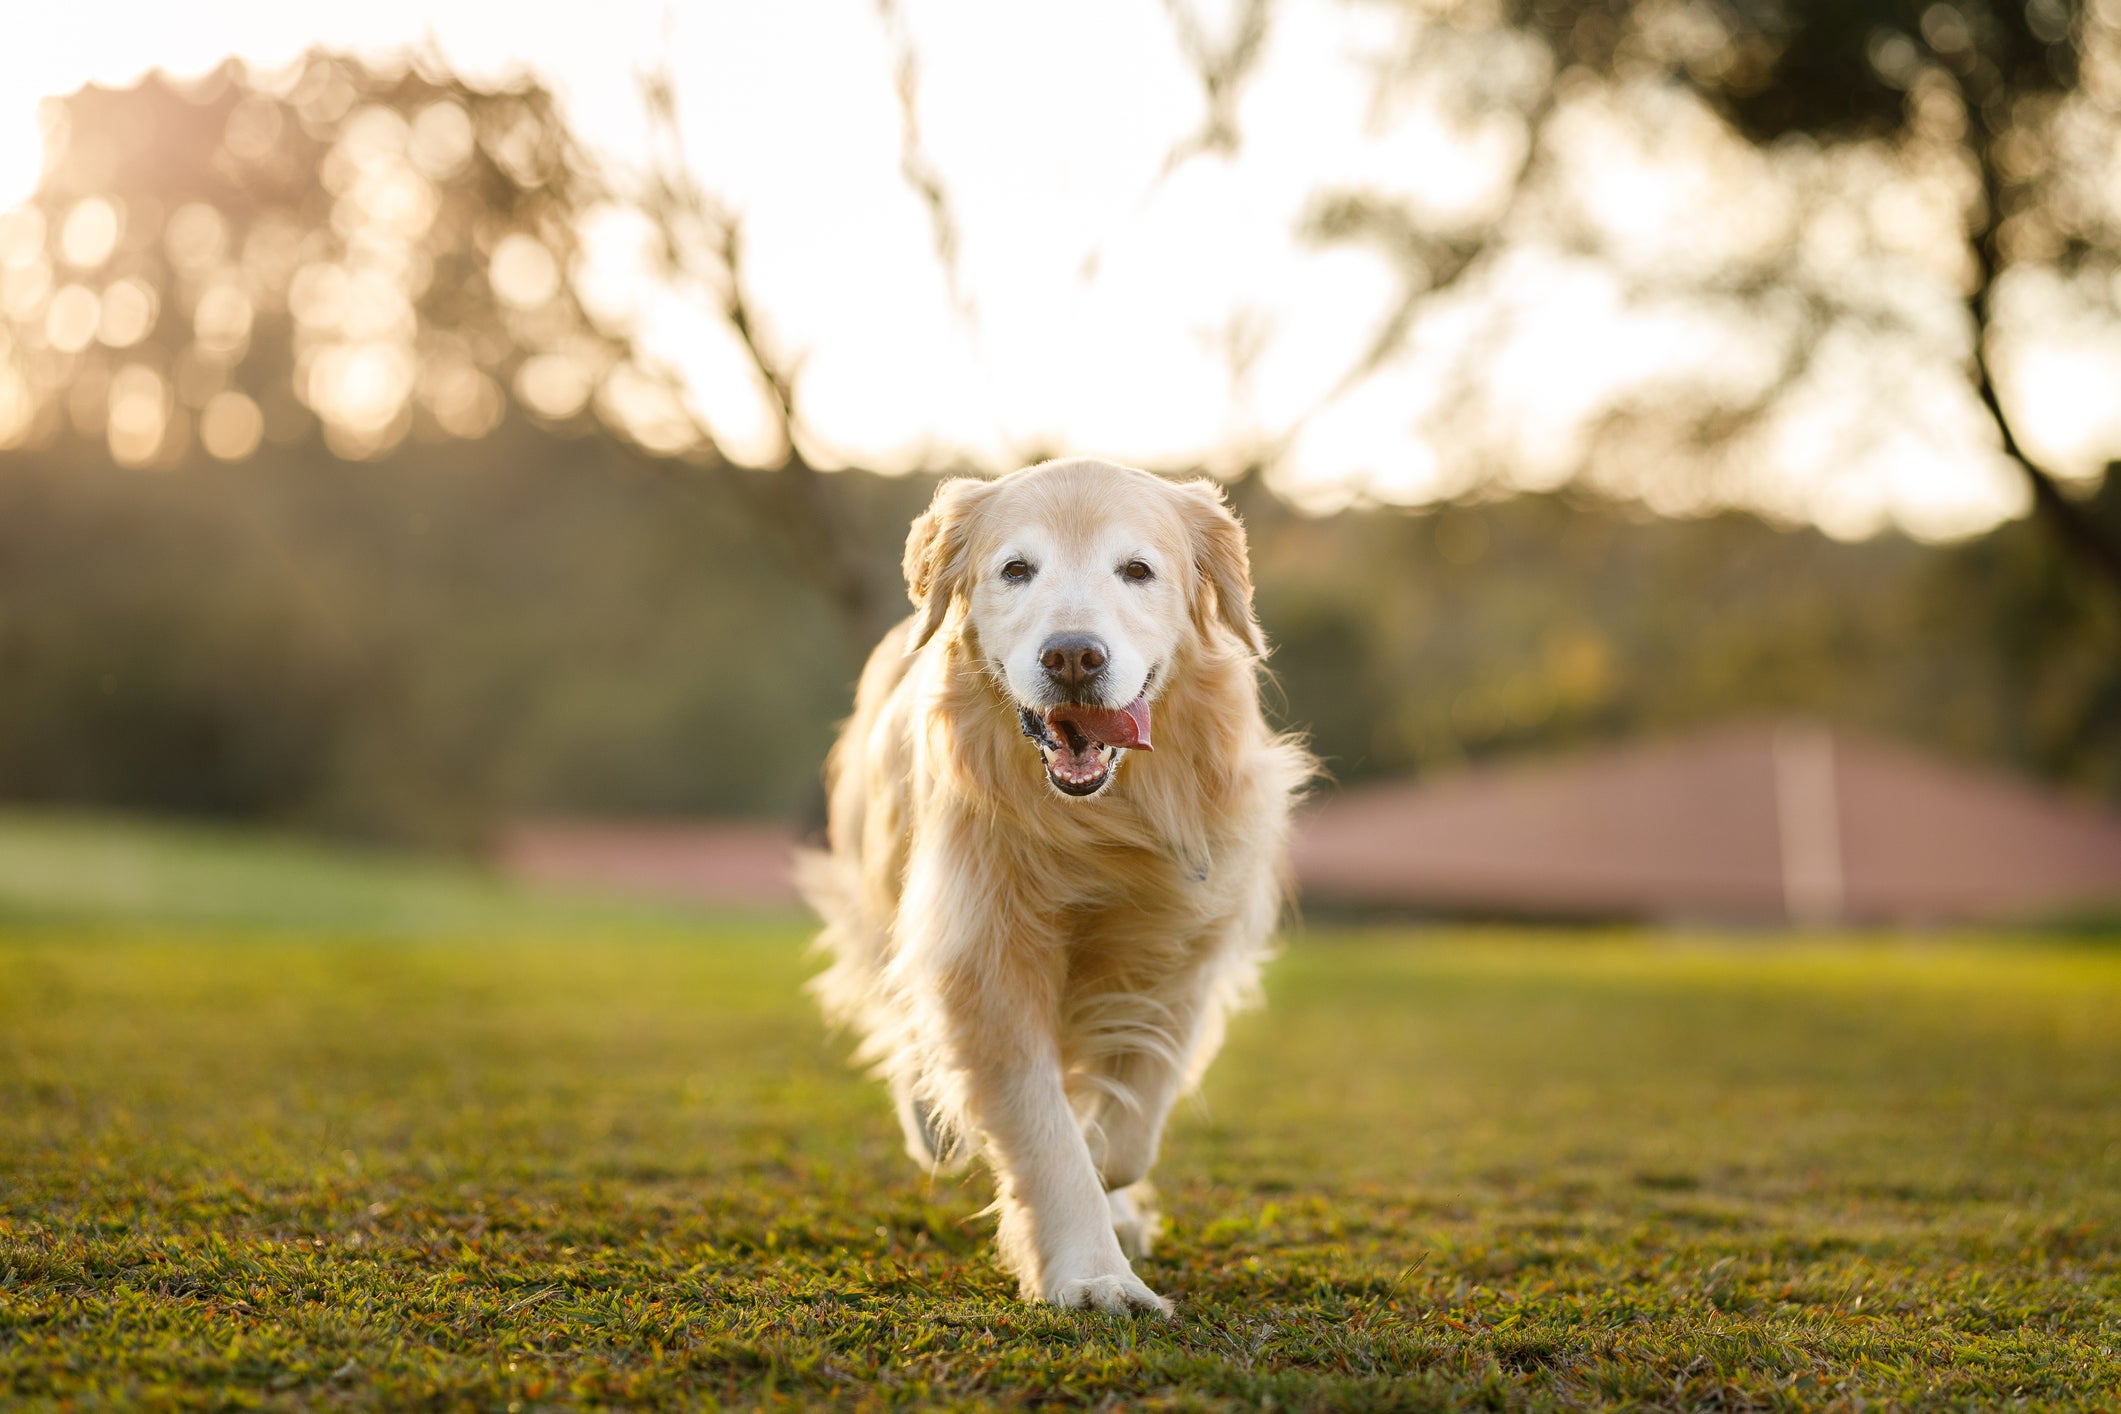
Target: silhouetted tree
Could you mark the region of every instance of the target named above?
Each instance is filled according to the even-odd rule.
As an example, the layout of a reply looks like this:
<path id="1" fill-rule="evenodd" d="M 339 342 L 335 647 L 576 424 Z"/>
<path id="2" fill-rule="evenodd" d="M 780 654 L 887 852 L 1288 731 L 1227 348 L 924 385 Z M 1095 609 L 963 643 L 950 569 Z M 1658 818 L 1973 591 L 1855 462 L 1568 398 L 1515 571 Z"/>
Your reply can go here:
<path id="1" fill-rule="evenodd" d="M 414 440 L 483 438 L 512 405 L 557 432 L 606 431 L 658 468 L 720 470 L 702 489 L 741 497 L 801 571 L 824 590 L 854 640 L 872 641 L 900 597 L 802 452 L 792 372 L 776 358 L 745 286 L 741 225 L 682 162 L 669 86 L 650 86 L 651 115 L 665 141 L 638 180 L 589 158 L 574 139 L 549 92 L 533 81 L 482 88 L 426 60 L 395 69 L 319 52 L 284 76 L 259 76 L 232 62 L 196 83 L 154 75 L 127 89 L 86 88 L 54 104 L 53 150 L 33 201 L 0 221 L 0 448 L 87 438 L 126 466 L 172 467 L 201 454 L 229 462 L 318 437 L 334 456 L 370 460 Z M 630 219 L 651 233 L 672 297 L 705 296 L 752 357 L 786 449 L 774 467 L 733 466 L 676 374 L 647 351 L 626 309 L 585 296 L 584 233 L 598 221 Z"/>
<path id="2" fill-rule="evenodd" d="M 1775 356 L 1772 370 L 1747 386 L 1667 387 L 1607 417 L 1608 448 L 1586 447 L 1589 471 L 1676 440 L 1681 462 L 1709 460 L 1758 428 L 1819 373 L 1818 352 L 1841 338 L 1911 362 L 1942 359 L 1957 367 L 2050 529 L 2121 594 L 2121 530 L 2102 523 L 2026 445 L 1998 357 L 2029 320 L 2008 308 L 2014 281 L 2035 275 L 2098 318 L 2113 319 L 2121 259 L 2121 197 L 2111 185 L 2110 155 L 2121 146 L 2121 17 L 2069 0 L 1385 0 L 1409 21 L 1402 56 L 1381 81 L 1388 87 L 1427 84 L 1465 120 L 1514 126 L 1515 163 L 1495 202 L 1472 220 L 1437 220 L 1414 202 L 1366 191 L 1321 192 L 1311 226 L 1319 239 L 1364 242 L 1388 254 L 1402 274 L 1402 295 L 1334 396 L 1359 384 L 1402 350 L 1421 316 L 1441 297 L 1493 276 L 1505 255 L 1531 241 L 1579 255 L 1613 256 L 1640 301 L 1692 300 L 1747 321 Z M 1582 216 L 1580 190 L 1600 178 L 1565 141 L 1566 120 L 1586 103 L 1638 100 L 1644 124 L 1674 123 L 1673 94 L 1687 95 L 1763 158 L 1762 177 L 1787 184 L 1791 215 L 1754 250 L 1710 265 L 1633 266 Z M 1875 200 L 1884 181 L 1915 197 L 1928 250 L 1912 256 L 1881 232 Z M 1825 220 L 1836 221 L 1857 278 L 1840 278 L 1803 250 Z M 1964 323 L 1939 322 L 1935 305 L 1955 301 Z M 1909 298 L 1910 277 L 1943 299 Z M 1463 373 L 1469 385 L 1483 376 L 1476 358 Z"/>
<path id="3" fill-rule="evenodd" d="M 562 426 L 590 417 L 593 399 L 625 367 L 627 345 L 586 314 L 571 281 L 582 211 L 599 198 L 547 93 L 533 84 L 489 91 L 416 67 L 394 72 L 317 54 L 281 83 L 255 82 L 235 63 L 187 85 L 153 74 L 131 89 L 86 88 L 58 103 L 48 170 L 30 205 L 5 217 L 6 306 L 15 370 L 28 394 L 7 439 L 32 445 L 66 434 L 104 440 L 121 464 L 172 465 L 197 450 L 230 462 L 317 433 L 339 457 L 372 459 L 411 436 L 439 440 L 484 436 L 512 396 L 540 419 Z"/>

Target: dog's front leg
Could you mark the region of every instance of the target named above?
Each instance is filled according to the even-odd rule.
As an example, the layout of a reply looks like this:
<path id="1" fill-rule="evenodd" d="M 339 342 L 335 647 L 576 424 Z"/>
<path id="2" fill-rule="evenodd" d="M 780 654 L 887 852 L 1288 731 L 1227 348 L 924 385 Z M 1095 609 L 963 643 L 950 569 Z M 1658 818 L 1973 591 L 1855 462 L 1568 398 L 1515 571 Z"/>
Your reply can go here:
<path id="1" fill-rule="evenodd" d="M 999 1180 L 1000 1254 L 1028 1299 L 1112 1311 L 1170 1311 L 1169 1305 L 1136 1277 L 1114 1233 L 1104 1189 L 1065 1091 L 1058 1034 L 1056 956 L 1026 930 L 979 938 L 935 939 L 918 983 L 931 1008 L 930 1023 L 940 1034 L 945 1072 L 935 1088 L 979 1140 Z"/>
<path id="2" fill-rule="evenodd" d="M 1000 1250 L 1005 1264 L 1019 1277 L 1025 1297 L 1065 1306 L 1169 1312 L 1170 1306 L 1135 1276 L 1114 1232 L 1104 1188 L 1067 1097 L 1051 1005 L 1023 1005 L 1046 989 L 1022 986 L 1006 964 L 945 988 L 944 997 L 967 1118 L 979 1132 L 999 1178 Z"/>

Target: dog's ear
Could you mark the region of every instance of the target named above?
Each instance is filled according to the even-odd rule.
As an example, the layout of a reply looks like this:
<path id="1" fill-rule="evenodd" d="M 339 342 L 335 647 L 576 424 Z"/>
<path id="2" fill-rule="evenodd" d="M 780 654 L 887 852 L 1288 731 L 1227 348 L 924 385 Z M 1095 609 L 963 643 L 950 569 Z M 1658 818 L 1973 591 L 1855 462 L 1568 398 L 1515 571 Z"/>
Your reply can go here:
<path id="1" fill-rule="evenodd" d="M 1222 486 L 1213 480 L 1199 479 L 1177 485 L 1189 525 L 1199 583 L 1194 598 L 1194 615 L 1203 634 L 1208 630 L 1211 612 L 1256 656 L 1265 654 L 1265 640 L 1254 613 L 1247 538 L 1242 524 L 1227 506 Z"/>
<path id="2" fill-rule="evenodd" d="M 971 511 L 992 484 L 975 478 L 955 478 L 941 482 L 928 510 L 917 517 L 911 525 L 904 556 L 904 574 L 917 617 L 905 649 L 909 654 L 925 645 L 941 626 L 954 599 L 962 592 L 967 579 L 968 523 Z"/>

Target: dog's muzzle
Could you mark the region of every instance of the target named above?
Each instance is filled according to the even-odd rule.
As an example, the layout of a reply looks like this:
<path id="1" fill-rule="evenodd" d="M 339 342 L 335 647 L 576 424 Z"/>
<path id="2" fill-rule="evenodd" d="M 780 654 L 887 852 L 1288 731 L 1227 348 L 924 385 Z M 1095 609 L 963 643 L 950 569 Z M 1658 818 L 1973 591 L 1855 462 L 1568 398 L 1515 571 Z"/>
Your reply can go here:
<path id="1" fill-rule="evenodd" d="M 1065 794 L 1080 797 L 1094 795 L 1109 782 L 1123 750 L 1150 750 L 1150 708 L 1145 697 L 1138 697 L 1125 708 L 1114 709 L 1066 702 L 1041 712 L 1024 706 L 1020 710 L 1022 733 L 1040 748 L 1050 784 Z"/>

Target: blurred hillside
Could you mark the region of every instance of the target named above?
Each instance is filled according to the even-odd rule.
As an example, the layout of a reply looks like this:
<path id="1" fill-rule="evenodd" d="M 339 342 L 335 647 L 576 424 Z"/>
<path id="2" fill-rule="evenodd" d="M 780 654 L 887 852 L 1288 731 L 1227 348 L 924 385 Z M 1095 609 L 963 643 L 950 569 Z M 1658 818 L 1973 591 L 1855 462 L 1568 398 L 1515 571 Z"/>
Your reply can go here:
<path id="1" fill-rule="evenodd" d="M 373 837 L 467 845 L 518 813 L 802 815 L 863 654 L 806 568 L 757 527 L 738 479 L 775 474 L 649 464 L 599 436 L 565 437 L 510 419 L 483 441 L 406 446 L 376 462 L 346 463 L 312 442 L 147 474 L 72 443 L 0 459 L 0 798 L 263 819 Z M 1414 513 L 1378 511 L 1302 519 L 1247 483 L 1236 492 L 1254 530 L 1261 612 L 1275 642 L 1275 714 L 1309 732 L 1339 780 L 1428 770 L 1531 747 L 1658 734 L 1739 714 L 1795 710 L 2040 774 L 2121 801 L 2121 611 L 2029 523 L 1948 548 L 1888 537 L 1853 545 L 1735 515 L 1679 522 L 1547 496 Z M 878 564 L 890 564 L 933 482 L 843 473 L 826 481 Z"/>

